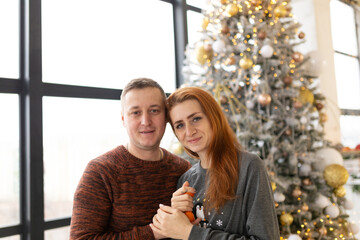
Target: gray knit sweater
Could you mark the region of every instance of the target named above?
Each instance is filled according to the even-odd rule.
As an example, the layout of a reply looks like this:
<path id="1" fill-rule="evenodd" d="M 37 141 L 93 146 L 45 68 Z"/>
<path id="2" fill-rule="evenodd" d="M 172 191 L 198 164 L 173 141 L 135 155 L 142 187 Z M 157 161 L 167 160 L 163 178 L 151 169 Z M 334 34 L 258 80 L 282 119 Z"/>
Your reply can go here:
<path id="1" fill-rule="evenodd" d="M 242 240 L 248 239 L 255 240 L 280 240 L 278 222 L 274 207 L 273 194 L 268 176 L 262 160 L 258 156 L 245 152 L 241 153 L 242 158 L 240 164 L 239 182 L 237 188 L 235 200 L 228 202 L 221 208 L 219 212 L 211 211 L 205 211 L 203 207 L 204 202 L 208 201 L 205 197 L 205 185 L 206 169 L 203 169 L 199 163 L 196 164 L 183 175 L 178 182 L 179 189 L 185 181 L 189 181 L 190 185 L 196 189 L 196 193 L 194 197 L 194 207 L 193 211 L 196 218 L 201 217 L 202 219 L 201 226 L 193 226 L 188 240 L 212 239 L 221 240 L 229 239 L 233 240 L 237 239 Z"/>

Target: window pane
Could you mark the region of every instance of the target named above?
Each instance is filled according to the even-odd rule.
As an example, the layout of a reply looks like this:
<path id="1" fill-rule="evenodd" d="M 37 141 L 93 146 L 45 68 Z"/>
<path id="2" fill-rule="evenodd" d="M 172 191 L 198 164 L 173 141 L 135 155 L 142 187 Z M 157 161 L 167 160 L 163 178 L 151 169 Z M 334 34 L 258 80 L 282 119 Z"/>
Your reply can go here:
<path id="1" fill-rule="evenodd" d="M 195 42 L 200 40 L 201 38 L 202 33 L 199 31 L 203 30 L 201 28 L 202 21 L 203 19 L 203 15 L 199 13 L 191 11 L 187 11 L 187 15 L 188 21 L 187 25 L 188 31 L 188 40 L 189 46 L 193 46 Z"/>
<path id="2" fill-rule="evenodd" d="M 126 141 L 128 139 L 121 139 L 122 136 L 126 136 L 126 132 L 121 127 L 120 101 L 48 97 L 44 97 L 44 106 L 43 110 L 44 114 L 44 171 L 45 219 L 50 219 L 69 216 L 71 215 L 73 195 L 79 180 L 87 163 L 92 159 L 112 149 Z"/>
<path id="3" fill-rule="evenodd" d="M 98 156 L 122 144 L 126 144 L 128 140 L 127 133 L 122 124 L 120 110 L 121 104 L 120 100 L 104 100 L 82 99 L 51 97 L 44 97 L 44 106 L 43 110 L 44 114 L 44 171 L 45 219 L 50 219 L 71 216 L 73 196 L 81 176 L 88 162 Z M 174 135 L 170 126 L 168 126 L 161 145 L 162 147 L 169 149 L 174 139 Z"/>
<path id="4" fill-rule="evenodd" d="M 19 216 L 20 211 L 19 210 L 19 99 L 17 94 L 0 94 L 0 110 L 1 114 L 0 121 L 0 195 L 0 226 L 19 224 L 20 221 Z"/>
<path id="5" fill-rule="evenodd" d="M 334 57 L 335 63 L 336 84 L 338 99 L 338 104 L 340 108 L 349 109 L 360 109 L 360 92 L 359 63 L 357 59 L 339 54 L 335 53 Z"/>
<path id="6" fill-rule="evenodd" d="M 1 35 L 0 40 L 0 77 L 9 78 L 19 78 L 19 0 L 0 0 L 0 31 Z"/>
<path id="7" fill-rule="evenodd" d="M 172 4 L 157 0 L 120 1 L 115 0 L 55 0 L 51 1 L 43 1 L 42 7 L 43 61 L 43 82 L 48 82 L 122 89 L 129 80 L 139 77 L 147 77 L 152 78 L 160 83 L 166 92 L 172 92 L 175 88 L 175 62 L 173 20 Z"/>
<path id="8" fill-rule="evenodd" d="M 343 52 L 351 55 L 358 56 L 357 43 L 354 12 L 353 8 L 343 3 L 338 0 L 332 0 L 330 5 L 331 15 L 331 23 L 333 43 L 334 49 L 337 51 Z"/>
<path id="9" fill-rule="evenodd" d="M 50 230 L 45 231 L 45 240 L 60 240 L 69 239 L 70 233 L 70 227 L 61 227 L 63 228 L 58 228 Z"/>
<path id="10" fill-rule="evenodd" d="M 20 236 L 18 235 L 9 237 L 1 238 L 0 239 L 3 240 L 20 240 Z"/>
<path id="11" fill-rule="evenodd" d="M 186 2 L 189 6 L 190 5 L 200 8 L 204 9 L 208 7 L 210 3 L 210 0 L 186 0 Z"/>
<path id="12" fill-rule="evenodd" d="M 347 146 L 353 149 L 354 148 L 359 144 L 360 144 L 360 116 L 351 116 L 345 115 L 347 116 L 342 115 L 340 118 L 341 136 L 341 141 L 344 146 Z"/>

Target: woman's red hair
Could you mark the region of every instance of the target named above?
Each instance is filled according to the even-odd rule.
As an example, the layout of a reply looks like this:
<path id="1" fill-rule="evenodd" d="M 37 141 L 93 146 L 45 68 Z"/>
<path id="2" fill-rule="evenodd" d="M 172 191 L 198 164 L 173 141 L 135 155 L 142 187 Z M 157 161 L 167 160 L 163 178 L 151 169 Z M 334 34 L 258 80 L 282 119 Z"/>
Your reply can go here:
<path id="1" fill-rule="evenodd" d="M 224 205 L 227 201 L 235 198 L 236 188 L 238 183 L 239 165 L 239 154 L 242 148 L 228 122 L 219 105 L 215 100 L 212 95 L 205 90 L 197 87 L 186 87 L 178 89 L 167 98 L 168 114 L 174 106 L 188 100 L 197 100 L 201 106 L 204 113 L 210 121 L 210 125 L 212 128 L 212 136 L 208 148 L 207 156 L 210 161 L 210 166 L 208 170 L 207 183 L 206 198 L 210 200 L 205 203 L 207 207 L 217 210 Z M 198 154 L 185 147 L 186 152 L 191 156 L 195 158 L 199 158 Z M 171 125 L 174 131 L 173 123 L 169 117 Z"/>

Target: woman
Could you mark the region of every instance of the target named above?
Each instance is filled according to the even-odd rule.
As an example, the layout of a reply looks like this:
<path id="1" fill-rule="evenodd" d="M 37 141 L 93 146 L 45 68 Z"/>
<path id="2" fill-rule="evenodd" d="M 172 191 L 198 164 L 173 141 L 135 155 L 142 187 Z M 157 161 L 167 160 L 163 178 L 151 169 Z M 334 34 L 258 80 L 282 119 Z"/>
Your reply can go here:
<path id="1" fill-rule="evenodd" d="M 206 91 L 196 87 L 185 87 L 175 91 L 167 100 L 170 120 L 171 125 L 178 139 L 192 157 L 200 159 L 200 162 L 196 164 L 179 179 L 178 186 L 179 190 L 173 194 L 172 207 L 160 205 L 158 212 L 154 217 L 151 226 L 153 231 L 167 237 L 179 239 L 274 239 L 279 240 L 279 232 L 278 223 L 274 207 L 273 195 L 270 182 L 262 160 L 255 155 L 242 150 L 220 107 L 211 95 Z M 192 223 L 188 220 L 184 213 L 180 211 L 181 207 L 174 207 L 174 205 L 180 206 L 186 197 L 179 198 L 179 194 L 190 188 L 187 183 L 196 190 L 193 200 L 193 212 L 198 220 Z"/>

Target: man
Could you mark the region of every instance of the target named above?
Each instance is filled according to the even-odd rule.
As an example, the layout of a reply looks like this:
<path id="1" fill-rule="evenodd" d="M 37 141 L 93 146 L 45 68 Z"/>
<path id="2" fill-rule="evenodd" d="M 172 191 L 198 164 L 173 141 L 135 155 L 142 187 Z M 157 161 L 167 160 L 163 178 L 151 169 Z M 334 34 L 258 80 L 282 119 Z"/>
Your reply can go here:
<path id="1" fill-rule="evenodd" d="M 85 170 L 75 193 L 72 217 L 71 222 L 70 239 L 160 239 L 164 236 L 155 235 L 149 226 L 160 204 L 170 205 L 172 194 L 176 189 L 177 181 L 180 176 L 190 168 L 190 163 L 159 147 L 166 125 L 166 108 L 165 104 L 166 96 L 159 84 L 150 79 L 143 78 L 130 81 L 124 89 L 121 96 L 122 104 L 121 111 L 123 124 L 127 131 L 129 138 L 129 143 L 125 146 L 121 145 L 89 162 Z"/>

